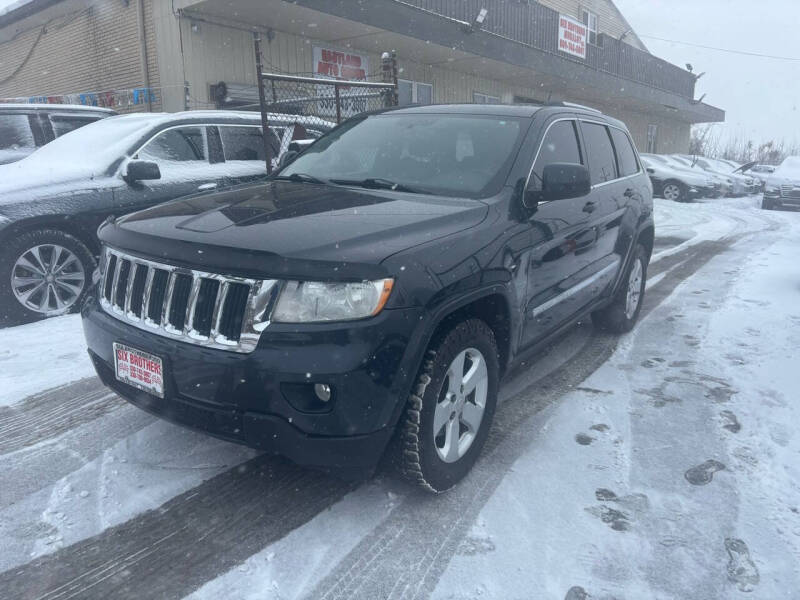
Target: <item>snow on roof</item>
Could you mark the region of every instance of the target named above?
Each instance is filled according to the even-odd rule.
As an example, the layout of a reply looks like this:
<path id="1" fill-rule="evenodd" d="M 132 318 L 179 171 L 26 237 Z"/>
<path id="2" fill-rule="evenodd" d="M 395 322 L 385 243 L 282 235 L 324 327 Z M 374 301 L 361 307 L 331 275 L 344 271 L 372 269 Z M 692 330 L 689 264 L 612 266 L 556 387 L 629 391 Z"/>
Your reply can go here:
<path id="1" fill-rule="evenodd" d="M 791 156 L 784 159 L 782 163 L 778 166 L 774 172 L 774 175 L 779 176 L 790 176 L 795 177 L 800 176 L 800 156 Z"/>

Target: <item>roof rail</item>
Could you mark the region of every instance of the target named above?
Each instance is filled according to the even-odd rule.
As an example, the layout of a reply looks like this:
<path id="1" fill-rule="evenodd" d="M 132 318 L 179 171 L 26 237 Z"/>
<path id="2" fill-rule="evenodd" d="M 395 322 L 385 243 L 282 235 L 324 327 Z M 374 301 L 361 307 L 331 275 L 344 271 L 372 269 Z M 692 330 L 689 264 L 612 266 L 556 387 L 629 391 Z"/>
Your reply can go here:
<path id="1" fill-rule="evenodd" d="M 564 101 L 547 102 L 545 106 L 561 106 L 566 107 L 583 109 L 598 114 L 602 114 L 602 111 L 595 108 L 583 105 L 576 103 Z"/>

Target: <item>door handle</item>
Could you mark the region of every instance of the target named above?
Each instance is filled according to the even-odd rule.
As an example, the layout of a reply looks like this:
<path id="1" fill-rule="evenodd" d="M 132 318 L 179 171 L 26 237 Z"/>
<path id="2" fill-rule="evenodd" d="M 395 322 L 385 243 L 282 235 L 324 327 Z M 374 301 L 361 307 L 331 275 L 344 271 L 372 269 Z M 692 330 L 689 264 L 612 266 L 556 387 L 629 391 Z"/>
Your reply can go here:
<path id="1" fill-rule="evenodd" d="M 197 187 L 198 191 L 207 191 L 212 190 L 217 188 L 218 184 L 214 182 L 212 182 L 208 183 L 202 184 Z"/>
<path id="2" fill-rule="evenodd" d="M 596 208 L 596 204 L 592 201 L 587 201 L 582 210 L 587 213 L 593 213 Z"/>

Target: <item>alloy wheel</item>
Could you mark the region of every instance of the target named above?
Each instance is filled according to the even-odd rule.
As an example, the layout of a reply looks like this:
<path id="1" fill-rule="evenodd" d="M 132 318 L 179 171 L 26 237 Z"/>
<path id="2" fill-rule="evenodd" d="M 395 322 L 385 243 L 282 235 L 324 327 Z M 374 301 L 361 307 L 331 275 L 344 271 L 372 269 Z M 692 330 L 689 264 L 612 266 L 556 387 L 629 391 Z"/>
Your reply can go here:
<path id="1" fill-rule="evenodd" d="M 663 195 L 665 199 L 675 201 L 679 200 L 681 193 L 680 187 L 676 184 L 667 184 L 663 190 Z"/>
<path id="2" fill-rule="evenodd" d="M 28 249 L 18 257 L 11 271 L 11 286 L 16 299 L 27 309 L 43 315 L 53 315 L 65 313 L 76 303 L 84 288 L 86 276 L 82 262 L 72 251 L 58 244 L 41 244 Z"/>
<path id="3" fill-rule="evenodd" d="M 632 319 L 635 314 L 639 304 L 641 295 L 643 269 L 641 259 L 637 257 L 635 260 L 630 272 L 626 300 L 625 314 L 628 319 Z"/>
<path id="4" fill-rule="evenodd" d="M 455 462 L 465 455 L 474 441 L 482 423 L 487 399 L 489 380 L 485 358 L 480 351 L 474 348 L 468 348 L 459 353 L 450 364 L 438 398 L 434 413 L 433 426 L 434 443 L 438 455 L 445 462 L 450 463 Z"/>

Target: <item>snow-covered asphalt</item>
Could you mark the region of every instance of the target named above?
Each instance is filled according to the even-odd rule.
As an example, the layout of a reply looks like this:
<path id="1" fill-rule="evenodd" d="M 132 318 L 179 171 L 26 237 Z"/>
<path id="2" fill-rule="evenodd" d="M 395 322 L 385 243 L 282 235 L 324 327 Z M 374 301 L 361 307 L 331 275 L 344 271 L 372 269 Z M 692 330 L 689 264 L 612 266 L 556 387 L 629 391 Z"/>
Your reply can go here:
<path id="1" fill-rule="evenodd" d="M 385 471 L 363 484 L 350 483 L 156 420 L 109 393 L 92 375 L 77 316 L 66 316 L 0 331 L 0 599 L 149 599 L 429 598 L 658 599 L 800 598 L 800 450 L 797 364 L 800 357 L 800 213 L 761 211 L 755 197 L 679 204 L 656 199 L 657 238 L 642 318 L 635 331 L 621 338 L 600 334 L 584 323 L 505 379 L 490 440 L 474 471 L 450 493 L 435 497 L 410 489 Z"/>

